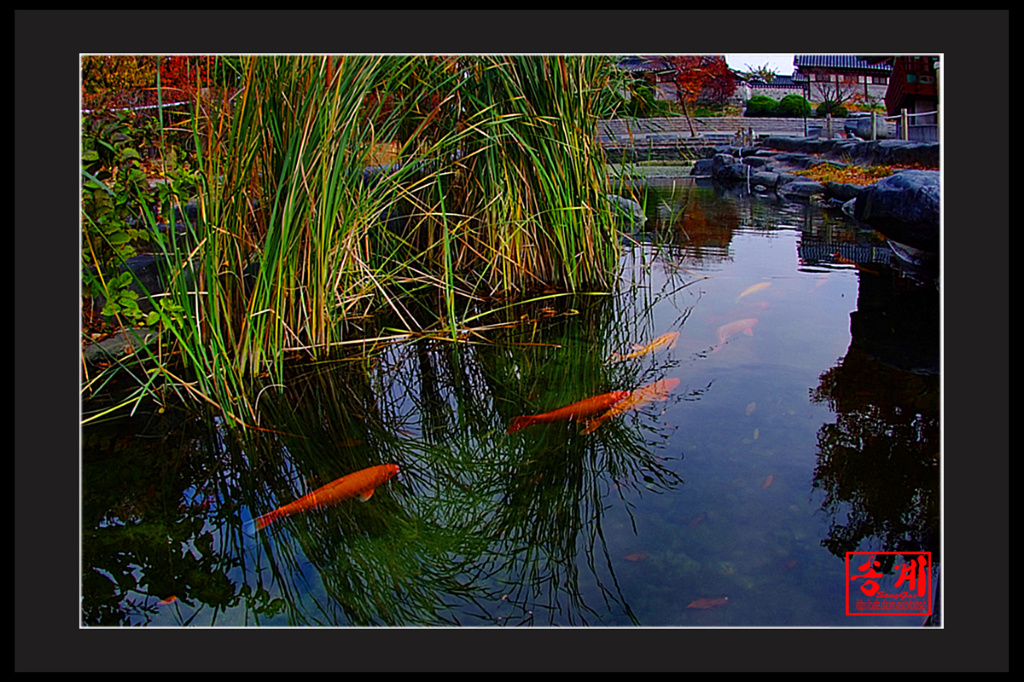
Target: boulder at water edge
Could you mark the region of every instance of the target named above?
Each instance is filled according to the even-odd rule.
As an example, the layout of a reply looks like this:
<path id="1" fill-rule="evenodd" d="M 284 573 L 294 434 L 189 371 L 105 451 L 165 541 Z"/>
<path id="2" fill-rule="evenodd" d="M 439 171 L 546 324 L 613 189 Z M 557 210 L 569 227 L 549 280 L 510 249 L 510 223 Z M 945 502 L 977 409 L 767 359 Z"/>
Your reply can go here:
<path id="1" fill-rule="evenodd" d="M 856 197 L 853 216 L 892 240 L 915 248 L 937 253 L 939 248 L 940 203 L 940 171 L 928 170 L 910 170 L 897 173 L 881 180 L 867 188 Z"/>

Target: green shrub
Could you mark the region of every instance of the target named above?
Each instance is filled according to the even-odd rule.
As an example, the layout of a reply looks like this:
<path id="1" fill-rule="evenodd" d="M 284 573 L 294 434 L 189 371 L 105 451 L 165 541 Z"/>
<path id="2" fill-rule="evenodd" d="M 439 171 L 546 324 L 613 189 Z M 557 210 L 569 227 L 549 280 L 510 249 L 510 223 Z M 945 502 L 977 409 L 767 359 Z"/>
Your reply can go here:
<path id="1" fill-rule="evenodd" d="M 694 107 L 693 117 L 719 117 L 733 115 L 730 111 L 730 106 L 725 104 L 713 103 L 709 104 L 699 104 Z"/>
<path id="2" fill-rule="evenodd" d="M 830 114 L 834 117 L 840 117 L 845 118 L 849 111 L 844 107 L 834 103 L 822 102 L 816 109 L 816 117 L 823 118 Z"/>
<path id="3" fill-rule="evenodd" d="M 132 282 L 131 273 L 118 274 L 121 266 L 137 253 L 137 247 L 148 242 L 150 235 L 138 222 L 142 211 L 137 198 L 145 194 L 147 181 L 140 153 L 136 150 L 137 131 L 132 124 L 135 117 L 132 112 L 120 112 L 114 118 L 83 120 L 82 133 L 82 225 L 83 291 L 93 298 L 103 297 L 107 300 L 103 315 L 124 314 L 132 320 L 141 316 L 134 292 L 128 290 Z"/>
<path id="4" fill-rule="evenodd" d="M 795 94 L 791 94 L 784 97 L 779 103 L 777 109 L 777 116 L 791 118 L 801 118 L 812 114 L 812 109 L 810 104 L 803 96 Z"/>
<path id="5" fill-rule="evenodd" d="M 631 104 L 635 107 L 632 115 L 641 116 L 649 115 L 650 110 L 654 108 L 656 101 L 654 88 L 646 84 L 638 84 L 632 95 Z"/>
<path id="6" fill-rule="evenodd" d="M 748 100 L 746 109 L 745 116 L 750 117 L 773 117 L 777 115 L 778 103 L 771 98 L 764 95 L 757 95 Z"/>
<path id="7" fill-rule="evenodd" d="M 131 289 L 136 277 L 123 268 L 132 257 L 150 250 L 159 239 L 153 228 L 160 211 L 170 215 L 172 199 L 167 195 L 174 188 L 181 188 L 187 175 L 184 168 L 194 164 L 194 156 L 162 142 L 159 118 L 128 111 L 83 116 L 81 131 L 82 292 L 87 298 L 106 301 L 100 314 L 107 317 L 121 316 L 125 322 L 143 322 L 147 317 L 139 307 L 138 294 Z M 166 182 L 160 184 L 155 192 L 149 188 L 146 157 L 159 150 L 162 159 L 160 167 Z M 165 141 L 173 137 L 164 134 Z"/>

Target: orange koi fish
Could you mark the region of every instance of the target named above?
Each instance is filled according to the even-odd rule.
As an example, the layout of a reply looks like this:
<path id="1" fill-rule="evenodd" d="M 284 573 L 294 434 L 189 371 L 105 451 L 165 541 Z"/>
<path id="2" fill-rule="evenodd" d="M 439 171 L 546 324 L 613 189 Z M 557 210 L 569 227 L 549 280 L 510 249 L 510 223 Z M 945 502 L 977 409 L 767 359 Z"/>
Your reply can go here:
<path id="1" fill-rule="evenodd" d="M 719 342 L 712 350 L 716 350 L 722 346 L 728 339 L 740 333 L 753 336 L 752 328 L 759 321 L 755 318 L 748 318 L 735 321 L 721 326 L 715 331 Z"/>
<path id="2" fill-rule="evenodd" d="M 686 608 L 699 609 L 709 609 L 714 607 L 723 605 L 728 603 L 729 599 L 727 596 L 722 598 L 700 598 L 690 603 Z"/>
<path id="3" fill-rule="evenodd" d="M 648 558 L 649 555 L 643 552 L 632 553 L 634 554 L 625 555 L 623 558 L 628 561 L 635 562 L 643 561 L 644 559 Z"/>
<path id="4" fill-rule="evenodd" d="M 770 286 L 772 282 L 760 282 L 760 283 L 753 285 L 749 287 L 739 294 L 735 300 L 737 302 L 744 297 L 748 295 L 764 289 Z"/>
<path id="5" fill-rule="evenodd" d="M 595 430 L 605 421 L 631 409 L 635 409 L 649 402 L 667 399 L 669 393 L 677 387 L 681 381 L 677 378 L 671 378 L 658 381 L 628 393 L 625 398 L 617 402 L 605 413 L 588 422 L 582 433 L 586 434 Z"/>
<path id="6" fill-rule="evenodd" d="M 856 262 L 850 259 L 844 258 L 839 252 L 833 253 L 833 258 L 836 263 L 847 265 L 852 265 L 856 266 L 857 264 Z"/>
<path id="7" fill-rule="evenodd" d="M 834 259 L 838 264 L 851 265 L 855 266 L 857 270 L 870 274 L 878 274 L 878 272 L 868 268 L 866 268 L 854 261 L 841 256 L 838 252 L 832 255 Z"/>
<path id="8" fill-rule="evenodd" d="M 536 423 L 547 423 L 565 420 L 585 419 L 603 412 L 630 395 L 630 391 L 614 391 L 602 395 L 591 397 L 564 407 L 543 414 L 522 416 L 514 418 L 510 423 L 507 429 L 507 433 L 511 433 Z"/>
<path id="9" fill-rule="evenodd" d="M 666 346 L 673 349 L 679 336 L 679 331 L 674 331 L 662 335 L 655 339 L 645 346 L 635 344 L 632 346 L 633 352 L 623 355 L 616 353 L 612 353 L 608 360 L 611 363 L 616 363 L 646 355 Z"/>
<path id="10" fill-rule="evenodd" d="M 762 485 L 762 489 L 766 489 L 768 487 L 772 484 L 774 478 L 772 474 L 769 474 L 764 481 Z"/>
<path id="11" fill-rule="evenodd" d="M 327 506 L 356 496 L 362 501 L 369 500 L 377 487 L 385 483 L 397 473 L 400 468 L 395 464 L 386 464 L 367 468 L 347 475 L 325 485 L 290 503 L 261 516 L 255 520 L 256 529 L 261 530 L 277 519 L 310 509 Z"/>

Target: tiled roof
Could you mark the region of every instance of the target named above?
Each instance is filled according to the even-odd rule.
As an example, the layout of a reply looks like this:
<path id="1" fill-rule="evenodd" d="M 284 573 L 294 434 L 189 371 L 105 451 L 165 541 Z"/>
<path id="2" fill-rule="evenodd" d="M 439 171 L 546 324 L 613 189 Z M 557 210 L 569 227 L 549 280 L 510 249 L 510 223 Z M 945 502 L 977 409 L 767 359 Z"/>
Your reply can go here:
<path id="1" fill-rule="evenodd" d="M 883 63 L 874 63 L 860 56 L 852 55 L 795 55 L 794 64 L 797 69 L 804 67 L 818 67 L 838 69 L 858 69 L 889 73 L 892 69 L 891 65 Z"/>
<path id="2" fill-rule="evenodd" d="M 802 87 L 804 83 L 795 81 L 793 76 L 789 75 L 780 75 L 776 74 L 770 82 L 752 79 L 749 85 L 762 88 L 785 88 Z"/>
<path id="3" fill-rule="evenodd" d="M 657 56 L 627 56 L 618 59 L 618 65 L 625 70 L 634 72 L 651 71 L 661 71 L 667 68 L 663 57 Z"/>

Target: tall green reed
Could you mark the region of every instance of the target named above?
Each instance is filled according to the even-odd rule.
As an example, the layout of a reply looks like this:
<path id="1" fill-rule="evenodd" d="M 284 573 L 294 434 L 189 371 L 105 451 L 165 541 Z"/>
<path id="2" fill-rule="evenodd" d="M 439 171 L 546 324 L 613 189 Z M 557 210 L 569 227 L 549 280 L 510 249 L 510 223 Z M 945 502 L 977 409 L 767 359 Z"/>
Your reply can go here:
<path id="1" fill-rule="evenodd" d="M 176 273 L 162 308 L 164 326 L 173 333 L 193 381 L 170 375 L 182 388 L 217 404 L 241 420 L 256 418 L 247 394 L 256 376 L 280 382 L 285 363 L 296 355 L 319 359 L 345 344 L 365 342 L 375 329 L 362 323 L 383 311 L 401 334 L 446 331 L 453 339 L 492 294 L 523 296 L 547 289 L 578 291 L 610 288 L 618 260 L 618 244 L 608 200 L 604 161 L 594 136 L 601 96 L 610 74 L 607 60 L 592 57 L 262 56 L 239 59 L 241 88 L 231 100 L 207 92 L 198 99 L 192 130 L 199 151 L 198 195 L 197 242 L 182 242 L 172 229 L 164 246 Z M 393 149 L 397 163 L 371 171 L 380 149 Z"/>

